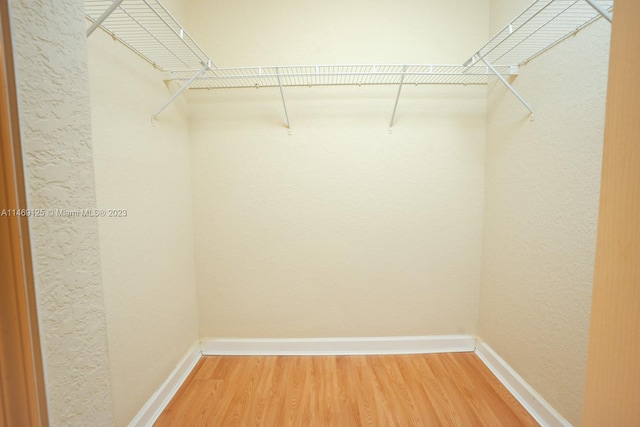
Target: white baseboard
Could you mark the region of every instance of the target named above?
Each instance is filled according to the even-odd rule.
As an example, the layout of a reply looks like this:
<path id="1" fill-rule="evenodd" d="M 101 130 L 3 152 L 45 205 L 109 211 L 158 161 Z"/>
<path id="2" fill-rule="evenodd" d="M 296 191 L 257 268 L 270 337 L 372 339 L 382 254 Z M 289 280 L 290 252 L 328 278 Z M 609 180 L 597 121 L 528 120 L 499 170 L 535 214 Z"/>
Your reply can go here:
<path id="1" fill-rule="evenodd" d="M 545 427 L 571 427 L 570 423 L 565 419 L 499 356 L 485 343 L 476 341 L 474 337 L 466 335 L 445 335 L 441 336 L 377 337 L 291 339 L 202 339 L 200 344 L 195 344 L 180 361 L 164 383 L 151 397 L 130 423 L 128 427 L 152 427 L 155 422 L 191 372 L 202 355 L 297 355 L 301 356 L 324 355 L 369 355 L 462 352 L 474 351 L 483 362 L 538 423 Z"/>
<path id="2" fill-rule="evenodd" d="M 533 417 L 534 419 L 544 427 L 571 427 L 571 424 L 564 418 L 547 402 L 521 377 L 500 357 L 484 342 L 479 342 L 475 351 L 477 355 L 492 372 Z"/>
<path id="3" fill-rule="evenodd" d="M 202 355 L 200 344 L 196 342 L 179 362 L 167 379 L 151 397 L 130 423 L 128 427 L 151 427 L 155 422 L 174 396 L 183 383 L 191 372 Z"/>
<path id="4" fill-rule="evenodd" d="M 296 355 L 300 356 L 317 355 L 366 355 L 434 353 L 449 352 L 469 352 L 475 350 L 475 338 L 467 335 L 444 335 L 440 336 L 377 337 L 335 338 L 285 339 L 203 339 L 201 343 L 203 355 Z"/>

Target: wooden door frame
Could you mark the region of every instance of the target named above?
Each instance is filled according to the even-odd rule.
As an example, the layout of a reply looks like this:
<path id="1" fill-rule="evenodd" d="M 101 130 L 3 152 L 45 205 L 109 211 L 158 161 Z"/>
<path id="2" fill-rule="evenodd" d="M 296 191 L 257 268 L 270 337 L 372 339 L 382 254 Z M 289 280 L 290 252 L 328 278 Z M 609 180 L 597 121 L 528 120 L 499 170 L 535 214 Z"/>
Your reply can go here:
<path id="1" fill-rule="evenodd" d="M 28 223 L 28 217 L 19 214 L 27 212 L 26 197 L 20 138 L 18 109 L 11 37 L 8 0 L 0 0 L 0 427 L 23 426 L 49 426 L 47 411 L 43 368 L 40 343 Z"/>
<path id="2" fill-rule="evenodd" d="M 583 427 L 638 425 L 640 417 L 640 280 L 640 128 L 637 121 L 640 113 L 640 82 L 637 78 L 637 55 L 640 48 L 640 3 L 636 0 L 616 0 L 613 17 L 609 69 L 598 229 L 595 263 L 583 416 Z"/>

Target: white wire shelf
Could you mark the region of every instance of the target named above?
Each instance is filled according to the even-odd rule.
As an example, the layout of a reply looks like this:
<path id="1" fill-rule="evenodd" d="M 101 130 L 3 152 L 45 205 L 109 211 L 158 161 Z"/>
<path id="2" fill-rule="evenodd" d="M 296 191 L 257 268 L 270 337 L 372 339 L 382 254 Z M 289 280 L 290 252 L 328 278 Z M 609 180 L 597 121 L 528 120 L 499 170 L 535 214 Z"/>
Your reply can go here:
<path id="1" fill-rule="evenodd" d="M 486 85 L 494 74 L 485 66 L 477 66 L 416 64 L 407 65 L 375 64 L 373 65 L 326 65 L 250 67 L 209 69 L 191 83 L 190 89 L 271 88 L 275 87 L 314 86 L 377 85 L 431 85 L 435 84 L 446 85 Z M 187 81 L 195 74 L 196 70 L 170 72 L 168 80 Z M 507 66 L 499 66 L 497 71 L 505 76 L 517 74 L 517 67 Z"/>
<path id="2" fill-rule="evenodd" d="M 325 65 L 218 68 L 178 22 L 158 0 L 85 0 L 85 11 L 88 19 L 94 23 L 87 30 L 88 37 L 98 26 L 157 68 L 167 73 L 169 80 L 181 82 L 183 86 L 153 115 L 154 119 L 186 89 L 222 89 L 276 87 L 280 89 L 288 127 L 289 123 L 283 88 L 298 86 L 396 85 L 398 90 L 390 126 L 392 126 L 403 85 L 486 85 L 493 76 L 499 79 L 530 112 L 533 120 L 533 108 L 511 85 L 505 77 L 517 74 L 519 66 L 529 61 L 603 15 L 609 20 L 614 0 L 536 0 L 467 61 L 461 65 L 412 64 L 408 65 L 377 64 L 373 65 Z"/>
<path id="3" fill-rule="evenodd" d="M 529 61 L 578 31 L 596 19 L 600 18 L 601 14 L 586 0 L 538 0 L 533 3 L 478 51 L 466 64 L 474 63 L 483 59 L 495 65 L 521 65 Z M 609 13 L 613 7 L 614 0 L 598 0 L 599 5 Z"/>
<path id="4" fill-rule="evenodd" d="M 213 66 L 209 57 L 189 35 L 179 23 L 158 0 L 124 0 L 112 11 L 100 25 L 102 29 L 155 67 L 164 71 L 200 68 L 205 65 Z M 100 19 L 101 15 L 111 7 L 118 3 L 111 0 L 85 0 L 85 13 L 88 19 L 93 22 Z"/>

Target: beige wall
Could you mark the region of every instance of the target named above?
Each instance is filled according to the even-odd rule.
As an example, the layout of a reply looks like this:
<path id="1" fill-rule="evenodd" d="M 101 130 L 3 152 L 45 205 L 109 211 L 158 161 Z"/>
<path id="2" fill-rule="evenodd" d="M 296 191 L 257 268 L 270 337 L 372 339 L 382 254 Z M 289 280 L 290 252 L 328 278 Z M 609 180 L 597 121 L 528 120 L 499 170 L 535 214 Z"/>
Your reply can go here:
<path id="1" fill-rule="evenodd" d="M 95 209 L 94 171 L 85 31 L 82 0 L 64 0 L 53 2 L 42 0 L 13 0 L 11 4 L 13 37 L 15 49 L 28 203 L 31 209 Z M 50 214 L 43 218 L 30 218 L 30 228 L 49 413 L 52 426 L 113 426 L 113 410 L 108 359 L 98 228 L 97 219 L 54 216 Z"/>
<path id="2" fill-rule="evenodd" d="M 100 209 L 125 209 L 127 218 L 101 218 L 100 223 L 100 240 L 111 375 L 117 426 L 127 425 L 145 403 L 164 381 L 187 351 L 199 338 L 197 322 L 188 123 L 188 110 L 183 97 L 173 104 L 152 123 L 151 116 L 172 94 L 163 82 L 163 75 L 103 32 L 97 30 L 89 40 L 90 83 L 97 201 Z"/>
<path id="3" fill-rule="evenodd" d="M 397 87 L 328 88 L 299 88 L 286 90 L 293 135 L 287 135 L 278 90 L 215 91 L 190 93 L 192 159 L 200 329 L 202 337 L 302 337 L 414 335 L 475 333 L 478 303 L 483 203 L 486 87 L 404 87 L 393 134 L 387 132 Z M 269 6 L 260 2 L 215 3 L 193 1 L 190 22 L 191 32 L 219 65 L 343 62 L 462 61 L 487 34 L 488 12 L 487 2 L 416 2 L 399 8 L 395 2 L 324 2 L 303 7 L 292 1 Z M 453 39 L 444 35 L 462 24 L 466 28 Z"/>
<path id="4" fill-rule="evenodd" d="M 489 36 L 489 0 L 450 0 L 446 2 L 434 0 L 404 0 L 400 2 L 387 0 L 368 1 L 362 0 L 340 0 L 310 1 L 276 0 L 267 2 L 256 0 L 224 0 L 213 2 L 205 0 L 184 0 L 189 18 L 188 30 L 219 67 L 295 64 L 354 64 L 383 62 L 396 64 L 409 63 L 463 63 Z"/>
<path id="5" fill-rule="evenodd" d="M 490 24 L 489 29 L 491 38 L 492 37 L 504 28 L 512 21 L 532 3 L 534 3 L 530 0 L 490 0 Z"/>
<path id="6" fill-rule="evenodd" d="M 487 140 L 483 266 L 480 308 L 479 335 L 570 422 L 579 424 L 583 397 L 597 219 L 610 25 L 602 20 L 521 68 L 513 86 L 536 108 L 536 120 L 529 123 L 527 110 L 499 84 L 490 86 Z M 504 2 L 493 2 L 492 16 L 501 16 Z M 493 23 L 496 29 L 507 22 Z"/>

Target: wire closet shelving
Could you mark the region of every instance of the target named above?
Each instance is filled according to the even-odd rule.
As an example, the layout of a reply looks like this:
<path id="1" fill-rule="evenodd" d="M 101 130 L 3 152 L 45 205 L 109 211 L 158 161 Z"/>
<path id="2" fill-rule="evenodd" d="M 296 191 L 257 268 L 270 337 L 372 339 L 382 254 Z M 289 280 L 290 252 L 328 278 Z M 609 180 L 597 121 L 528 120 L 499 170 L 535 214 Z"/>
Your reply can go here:
<path id="1" fill-rule="evenodd" d="M 214 66 L 209 57 L 191 37 L 182 26 L 158 0 L 85 0 L 85 13 L 88 19 L 92 24 L 87 31 L 88 37 L 98 26 L 118 41 L 158 69 L 162 71 L 170 71 L 199 69 L 205 65 Z"/>
<path id="2" fill-rule="evenodd" d="M 218 68 L 209 70 L 190 85 L 194 89 L 215 89 L 265 87 L 319 86 L 360 85 L 396 85 L 401 83 L 408 84 L 444 84 L 485 85 L 493 75 L 487 72 L 486 66 L 439 65 L 435 64 L 424 65 L 410 64 L 404 65 L 372 64 L 370 65 L 314 65 L 269 67 Z M 189 71 L 171 72 L 171 79 L 182 81 L 190 77 Z M 502 66 L 498 68 L 502 74 L 508 75 L 515 71 L 512 67 Z"/>
<path id="3" fill-rule="evenodd" d="M 495 65 L 523 65 L 577 32 L 601 16 L 591 4 L 583 0 L 540 0 L 533 3 L 482 47 L 465 64 L 474 63 L 481 59 L 484 59 Z M 601 0 L 600 5 L 608 11 L 613 8 L 613 0 Z"/>
<path id="4" fill-rule="evenodd" d="M 499 79 L 522 103 L 533 114 L 533 109 L 510 84 L 506 77 L 518 74 L 518 68 L 600 17 L 610 21 L 614 0 L 536 0 L 475 53 L 463 64 L 399 64 L 267 66 L 255 67 L 218 68 L 182 26 L 158 0 L 85 0 L 85 9 L 88 20 L 92 23 L 87 32 L 87 37 L 99 27 L 158 69 L 167 73 L 167 80 L 181 82 L 182 86 L 153 116 L 154 120 L 177 96 L 187 89 L 279 88 L 288 127 L 289 123 L 283 88 L 297 86 L 387 85 L 399 86 L 389 128 L 392 127 L 403 84 L 428 85 L 486 85 L 493 78 Z"/>

